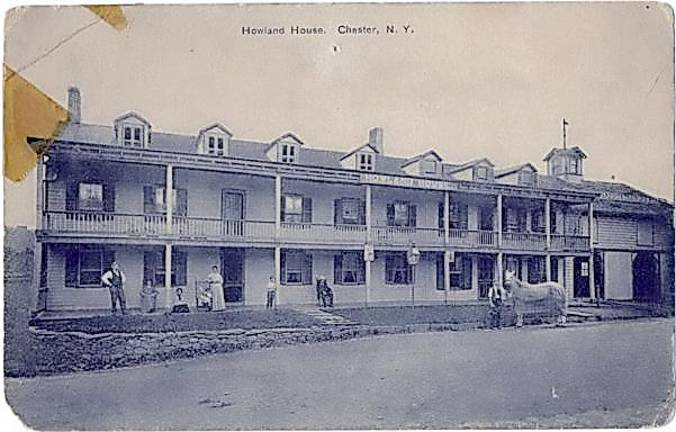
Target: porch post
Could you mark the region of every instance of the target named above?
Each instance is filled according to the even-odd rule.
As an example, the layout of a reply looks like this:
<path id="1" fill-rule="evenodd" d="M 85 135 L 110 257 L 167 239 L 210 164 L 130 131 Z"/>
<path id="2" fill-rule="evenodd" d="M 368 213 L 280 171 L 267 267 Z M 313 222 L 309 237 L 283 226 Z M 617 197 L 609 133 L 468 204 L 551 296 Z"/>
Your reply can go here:
<path id="1" fill-rule="evenodd" d="M 369 260 L 365 260 L 364 265 L 365 263 L 365 304 L 367 307 L 370 301 L 370 296 L 371 274 L 371 261 Z"/>
<path id="2" fill-rule="evenodd" d="M 502 287 L 503 285 L 503 254 L 502 252 L 498 252 L 496 262 L 496 280 L 497 286 Z"/>
<path id="3" fill-rule="evenodd" d="M 44 156 L 39 156 L 36 166 L 36 230 L 40 230 L 43 228 L 44 216 L 44 195 L 45 197 L 44 189 L 46 184 L 44 180 Z"/>
<path id="4" fill-rule="evenodd" d="M 165 196 L 166 212 L 166 230 L 168 234 L 172 234 L 173 216 L 173 169 L 172 165 L 168 164 L 166 168 Z"/>
<path id="5" fill-rule="evenodd" d="M 445 244 L 448 245 L 450 241 L 450 230 L 449 226 L 450 214 L 450 191 L 446 191 L 444 194 L 444 207 L 443 211 L 444 223 L 444 234 Z"/>
<path id="6" fill-rule="evenodd" d="M 282 178 L 280 174 L 277 174 L 275 177 L 275 228 L 276 231 L 275 236 L 278 240 L 281 233 L 281 200 L 282 182 Z M 277 280 L 279 284 L 279 279 L 277 279 Z"/>
<path id="7" fill-rule="evenodd" d="M 164 274 L 165 280 L 165 286 L 167 294 L 166 303 L 167 308 L 170 309 L 173 303 L 174 293 L 172 289 L 171 279 L 172 259 L 172 246 L 169 242 L 165 246 L 164 262 L 165 262 L 165 270 Z"/>
<path id="8" fill-rule="evenodd" d="M 444 279 L 444 304 L 447 304 L 450 290 L 450 261 L 451 251 L 447 249 L 444 252 L 444 261 L 443 265 Z"/>
<path id="9" fill-rule="evenodd" d="M 546 247 L 547 253 L 545 258 L 546 276 L 546 281 L 551 281 L 551 256 L 549 252 L 551 248 L 551 226 L 550 222 L 551 206 L 551 200 L 549 196 L 545 200 L 545 206 L 544 217 L 545 221 L 546 241 Z"/>
<path id="10" fill-rule="evenodd" d="M 588 223 L 589 250 L 590 248 L 589 263 L 588 267 L 589 269 L 589 285 L 590 299 L 596 299 L 596 292 L 594 276 L 594 215 L 593 202 L 589 202 L 588 215 L 589 218 Z"/>
<path id="11" fill-rule="evenodd" d="M 277 305 L 281 304 L 281 293 L 282 289 L 281 280 L 281 247 L 275 245 L 274 252 L 274 276 L 278 286 L 276 302 L 277 302 Z"/>
<path id="12" fill-rule="evenodd" d="M 46 297 L 43 305 L 41 299 L 41 290 L 47 288 L 41 286 L 41 278 L 42 272 L 47 272 L 47 268 L 42 269 L 43 243 L 38 240 L 35 244 L 34 255 L 34 262 L 32 286 L 34 287 L 31 309 L 31 313 L 36 313 L 42 310 L 46 310 Z M 43 253 L 47 253 L 46 249 Z"/>
<path id="13" fill-rule="evenodd" d="M 498 230 L 497 239 L 497 244 L 498 248 L 502 248 L 502 233 L 503 229 L 502 224 L 503 198 L 502 194 L 497 194 L 497 232 Z"/>
<path id="14" fill-rule="evenodd" d="M 371 233 L 372 225 L 372 220 L 371 222 L 372 214 L 371 208 L 372 202 L 372 195 L 371 186 L 367 184 L 365 192 L 365 213 L 366 235 L 366 242 L 370 244 L 372 237 L 372 231 Z"/>

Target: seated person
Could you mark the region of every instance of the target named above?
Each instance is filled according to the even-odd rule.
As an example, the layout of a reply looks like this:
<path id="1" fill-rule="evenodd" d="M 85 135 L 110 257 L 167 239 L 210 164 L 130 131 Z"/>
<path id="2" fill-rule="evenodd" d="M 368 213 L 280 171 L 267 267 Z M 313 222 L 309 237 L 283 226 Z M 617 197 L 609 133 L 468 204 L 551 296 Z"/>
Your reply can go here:
<path id="1" fill-rule="evenodd" d="M 153 285 L 151 280 L 147 279 L 145 284 L 142 288 L 140 292 L 141 302 L 141 309 L 143 313 L 153 313 L 156 309 L 156 303 L 159 292 Z"/>
<path id="2" fill-rule="evenodd" d="M 170 313 L 189 313 L 190 311 L 188 304 L 182 300 L 183 289 L 179 287 L 175 291 L 175 295 L 171 309 Z"/>

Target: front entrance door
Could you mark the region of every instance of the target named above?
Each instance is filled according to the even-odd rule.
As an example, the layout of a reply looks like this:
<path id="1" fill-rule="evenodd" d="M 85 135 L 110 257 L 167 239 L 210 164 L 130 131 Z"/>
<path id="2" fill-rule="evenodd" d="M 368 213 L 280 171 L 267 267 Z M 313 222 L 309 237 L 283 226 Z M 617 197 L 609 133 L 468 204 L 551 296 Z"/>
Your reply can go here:
<path id="1" fill-rule="evenodd" d="M 243 302 L 244 284 L 244 249 L 240 248 L 221 248 L 221 264 L 222 274 L 224 281 L 224 295 L 226 303 L 239 303 Z"/>
<path id="2" fill-rule="evenodd" d="M 589 268 L 589 259 L 585 257 L 574 257 L 573 265 L 574 297 L 579 298 L 586 298 L 590 297 L 589 283 L 590 279 Z"/>
<path id="3" fill-rule="evenodd" d="M 596 298 L 601 299 L 605 299 L 605 268 L 604 257 L 603 252 L 599 251 L 594 251 L 594 278 L 596 294 Z"/>
<path id="4" fill-rule="evenodd" d="M 642 302 L 658 302 L 660 298 L 660 290 L 659 265 L 657 257 L 655 253 L 642 251 L 644 252 L 638 252 L 633 260 L 632 266 L 633 280 L 633 294 L 634 300 Z"/>
<path id="5" fill-rule="evenodd" d="M 244 193 L 240 191 L 226 190 L 222 190 L 222 208 L 221 210 L 223 222 L 223 234 L 227 236 L 242 236 L 244 231 Z"/>
<path id="6" fill-rule="evenodd" d="M 480 255 L 478 258 L 478 274 L 479 296 L 481 298 L 487 298 L 488 294 L 488 289 L 494 284 L 495 261 L 492 256 Z"/>

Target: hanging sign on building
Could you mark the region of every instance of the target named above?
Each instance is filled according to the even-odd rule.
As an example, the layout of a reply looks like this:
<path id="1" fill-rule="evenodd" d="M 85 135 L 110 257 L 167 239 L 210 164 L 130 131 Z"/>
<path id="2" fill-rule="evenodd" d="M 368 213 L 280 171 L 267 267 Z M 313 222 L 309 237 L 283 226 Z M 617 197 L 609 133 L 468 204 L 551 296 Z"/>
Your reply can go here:
<path id="1" fill-rule="evenodd" d="M 424 189 L 433 190 L 450 190 L 451 188 L 449 184 L 442 181 L 431 179 L 416 178 L 392 176 L 377 174 L 362 174 L 361 179 L 362 183 L 377 185 L 399 187 Z"/>

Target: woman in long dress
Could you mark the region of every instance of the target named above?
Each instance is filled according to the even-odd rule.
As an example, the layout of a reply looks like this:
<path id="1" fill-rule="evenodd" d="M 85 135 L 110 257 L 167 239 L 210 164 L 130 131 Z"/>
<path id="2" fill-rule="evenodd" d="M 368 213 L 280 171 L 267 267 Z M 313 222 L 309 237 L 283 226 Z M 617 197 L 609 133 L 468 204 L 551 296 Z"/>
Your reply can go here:
<path id="1" fill-rule="evenodd" d="M 223 286 L 223 278 L 220 274 L 217 266 L 213 266 L 211 273 L 208 275 L 207 280 L 213 297 L 213 304 L 212 311 L 221 311 L 225 309 L 225 304 Z"/>

